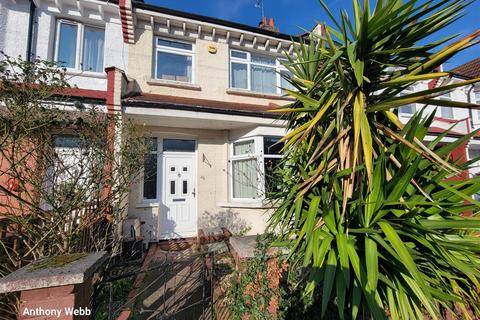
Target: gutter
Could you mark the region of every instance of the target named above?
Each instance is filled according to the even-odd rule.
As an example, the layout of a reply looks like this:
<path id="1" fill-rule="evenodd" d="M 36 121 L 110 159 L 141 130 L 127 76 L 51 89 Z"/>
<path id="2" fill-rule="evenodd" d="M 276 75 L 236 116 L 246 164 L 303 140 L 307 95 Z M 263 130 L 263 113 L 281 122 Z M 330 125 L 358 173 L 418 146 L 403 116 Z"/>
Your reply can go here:
<path id="1" fill-rule="evenodd" d="M 475 86 L 475 84 L 472 84 L 469 89 L 468 88 L 467 95 L 468 103 L 472 103 L 471 98 L 472 91 L 474 90 Z M 473 113 L 471 108 L 469 108 L 470 123 L 471 127 L 472 129 L 474 125 L 473 118 Z"/>
<path id="2" fill-rule="evenodd" d="M 36 7 L 33 0 L 30 0 L 29 21 L 28 31 L 27 40 L 27 46 L 26 57 L 27 61 L 31 61 L 30 62 L 34 60 L 32 54 L 33 31 L 34 25 L 35 11 Z"/>

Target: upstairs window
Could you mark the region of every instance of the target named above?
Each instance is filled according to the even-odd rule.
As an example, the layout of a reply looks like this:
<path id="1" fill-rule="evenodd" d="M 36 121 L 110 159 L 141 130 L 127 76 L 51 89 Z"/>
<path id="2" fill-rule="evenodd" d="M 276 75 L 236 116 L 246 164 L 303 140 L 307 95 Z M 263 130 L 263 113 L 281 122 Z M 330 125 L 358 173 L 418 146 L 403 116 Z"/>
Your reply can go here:
<path id="1" fill-rule="evenodd" d="M 440 115 L 442 118 L 453 119 L 453 108 L 449 107 L 440 107 Z M 452 101 L 451 97 L 450 93 L 447 93 L 439 97 L 440 100 Z"/>
<path id="2" fill-rule="evenodd" d="M 231 50 L 230 55 L 230 87 L 232 88 L 249 90 L 251 91 L 270 94 L 282 94 L 282 88 L 292 89 L 292 85 L 281 76 L 283 75 L 291 75 L 281 64 L 279 60 L 274 57 L 236 50 Z"/>
<path id="3" fill-rule="evenodd" d="M 70 69 L 95 72 L 103 72 L 104 68 L 104 42 L 105 34 L 104 29 L 97 27 L 84 25 L 79 23 L 63 20 L 59 20 L 57 26 L 57 35 L 55 55 L 55 60 L 63 67 Z"/>
<path id="4" fill-rule="evenodd" d="M 416 105 L 414 104 L 409 104 L 407 105 L 401 106 L 399 109 L 399 113 L 402 115 L 413 115 L 416 111 Z M 400 93 L 400 96 L 405 96 L 414 93 L 414 88 L 412 87 L 408 87 Z"/>
<path id="5" fill-rule="evenodd" d="M 194 55 L 192 43 L 178 41 L 160 38 L 156 38 L 156 58 L 155 75 L 156 79 L 193 83 L 193 59 Z"/>

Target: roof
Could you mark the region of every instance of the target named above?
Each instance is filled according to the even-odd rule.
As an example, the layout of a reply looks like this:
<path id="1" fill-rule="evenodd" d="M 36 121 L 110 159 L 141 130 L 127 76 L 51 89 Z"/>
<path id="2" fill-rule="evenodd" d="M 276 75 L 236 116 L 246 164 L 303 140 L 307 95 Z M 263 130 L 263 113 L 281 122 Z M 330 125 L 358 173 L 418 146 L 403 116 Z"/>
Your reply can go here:
<path id="1" fill-rule="evenodd" d="M 450 71 L 452 72 L 459 75 L 470 78 L 479 78 L 480 76 L 480 57 L 457 67 Z"/>
<path id="2" fill-rule="evenodd" d="M 163 95 L 143 93 L 136 96 L 125 98 L 123 101 L 123 105 L 133 107 L 138 107 L 157 108 L 204 112 L 228 114 L 233 115 L 256 116 L 271 118 L 278 118 L 279 114 L 268 112 L 279 107 L 278 105 L 272 103 L 268 105 L 260 105 L 240 103 L 236 103 L 224 101 L 211 100 Z"/>
<path id="3" fill-rule="evenodd" d="M 298 42 L 301 37 L 268 30 L 243 24 L 225 20 L 201 15 L 176 10 L 158 6 L 144 3 L 145 2 L 133 1 L 133 7 L 135 8 L 147 10 L 179 17 L 210 23 L 246 31 L 273 37 L 289 41 L 293 40 Z"/>

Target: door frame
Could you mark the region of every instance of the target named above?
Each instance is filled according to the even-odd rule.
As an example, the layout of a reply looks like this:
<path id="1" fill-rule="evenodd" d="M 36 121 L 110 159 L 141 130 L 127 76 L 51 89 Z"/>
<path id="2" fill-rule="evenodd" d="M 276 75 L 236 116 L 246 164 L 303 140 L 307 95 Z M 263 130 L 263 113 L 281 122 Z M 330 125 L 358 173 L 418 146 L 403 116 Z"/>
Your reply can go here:
<path id="1" fill-rule="evenodd" d="M 166 207 L 166 195 L 167 185 L 165 160 L 165 156 L 190 156 L 193 160 L 192 170 L 194 173 L 194 186 L 196 194 L 194 200 L 195 209 L 194 216 L 195 232 L 191 237 L 198 235 L 198 162 L 198 141 L 197 137 L 186 135 L 158 135 L 159 143 L 159 160 L 158 158 L 159 165 L 157 171 L 159 179 L 158 184 L 160 185 L 159 204 L 157 223 L 157 228 L 158 240 L 179 239 L 183 237 L 174 238 L 167 236 L 163 236 L 162 233 L 161 225 L 164 215 L 163 207 Z M 163 149 L 163 139 L 195 140 L 195 152 L 174 152 L 170 151 L 164 152 Z"/>

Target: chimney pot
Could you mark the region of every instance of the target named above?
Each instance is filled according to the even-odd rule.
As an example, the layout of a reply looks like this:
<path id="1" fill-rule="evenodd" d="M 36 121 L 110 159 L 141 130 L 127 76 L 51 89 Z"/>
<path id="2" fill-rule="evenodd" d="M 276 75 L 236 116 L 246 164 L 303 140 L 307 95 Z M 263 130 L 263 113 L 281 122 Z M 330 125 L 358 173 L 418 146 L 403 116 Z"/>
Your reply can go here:
<path id="1" fill-rule="evenodd" d="M 275 26 L 274 18 L 271 18 L 263 17 L 261 22 L 259 24 L 259 28 L 275 32 L 278 32 L 278 30 Z"/>

